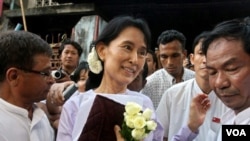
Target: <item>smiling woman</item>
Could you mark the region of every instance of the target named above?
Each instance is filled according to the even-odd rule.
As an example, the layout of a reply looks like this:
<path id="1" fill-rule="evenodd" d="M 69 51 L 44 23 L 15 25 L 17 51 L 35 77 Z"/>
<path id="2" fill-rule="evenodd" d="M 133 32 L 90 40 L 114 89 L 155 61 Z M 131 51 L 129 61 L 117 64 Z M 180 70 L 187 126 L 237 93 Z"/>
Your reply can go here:
<path id="1" fill-rule="evenodd" d="M 73 98 L 68 100 L 64 105 L 60 120 L 57 139 L 58 141 L 62 140 L 66 141 L 79 140 L 114 141 L 116 138 L 113 126 L 118 125 L 121 127 L 123 119 L 123 113 L 125 110 L 124 105 L 128 102 L 134 102 L 139 104 L 143 109 L 150 108 L 153 112 L 151 118 L 157 122 L 152 101 L 146 96 L 137 92 L 128 90 L 126 86 L 133 81 L 141 71 L 145 63 L 147 50 L 150 44 L 150 32 L 146 22 L 141 19 L 137 19 L 127 16 L 121 16 L 110 21 L 96 41 L 91 45 L 93 48 L 89 56 L 91 57 L 95 56 L 93 61 L 88 62 L 90 67 L 89 77 L 86 88 L 88 91 Z M 161 125 L 158 123 L 157 129 L 146 137 L 144 141 L 162 140 L 163 131 Z M 99 61 L 102 68 L 97 70 L 96 72 L 94 62 Z M 93 131 L 93 134 L 89 135 L 89 131 Z M 100 113 L 97 116 L 96 113 Z M 114 116 L 113 113 L 117 113 Z"/>

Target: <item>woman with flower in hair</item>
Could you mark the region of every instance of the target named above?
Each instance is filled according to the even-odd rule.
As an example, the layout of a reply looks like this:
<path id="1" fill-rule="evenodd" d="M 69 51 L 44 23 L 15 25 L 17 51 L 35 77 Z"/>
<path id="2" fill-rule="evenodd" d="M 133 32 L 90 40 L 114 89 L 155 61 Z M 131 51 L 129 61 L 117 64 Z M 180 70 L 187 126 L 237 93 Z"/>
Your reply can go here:
<path id="1" fill-rule="evenodd" d="M 163 131 L 162 127 L 157 120 L 152 102 L 149 97 L 134 91 L 127 90 L 127 85 L 131 83 L 137 76 L 144 66 L 148 49 L 150 45 L 150 31 L 148 25 L 144 20 L 135 18 L 128 16 L 121 16 L 115 18 L 109 22 L 100 35 L 97 40 L 93 42 L 91 51 L 88 56 L 88 62 L 90 70 L 86 86 L 87 91 L 70 99 L 64 104 L 60 119 L 59 127 L 57 135 L 57 141 L 115 141 L 116 139 L 114 129 L 115 125 L 119 125 L 122 129 L 122 124 L 124 119 L 125 105 L 130 102 L 136 103 L 142 107 L 142 111 L 149 109 L 152 111 L 150 119 L 154 120 L 157 124 L 156 129 L 150 132 L 145 135 L 144 141 L 161 141 L 163 137 Z"/>

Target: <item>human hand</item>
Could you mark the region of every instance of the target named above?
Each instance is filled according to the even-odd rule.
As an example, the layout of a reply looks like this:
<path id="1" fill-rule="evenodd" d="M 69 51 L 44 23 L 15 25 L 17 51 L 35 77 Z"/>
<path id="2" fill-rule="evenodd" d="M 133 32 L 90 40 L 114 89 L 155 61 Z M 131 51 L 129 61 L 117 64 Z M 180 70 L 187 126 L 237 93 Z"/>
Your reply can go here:
<path id="1" fill-rule="evenodd" d="M 188 123 L 188 127 L 190 128 L 192 132 L 197 132 L 198 128 L 203 124 L 206 114 L 211 105 L 210 101 L 207 94 L 200 94 L 195 97 L 194 97 L 190 106 L 189 119 Z"/>
<path id="2" fill-rule="evenodd" d="M 58 129 L 59 122 L 60 114 L 56 114 L 52 115 L 48 115 L 48 118 L 51 124 L 54 129 Z"/>
<path id="3" fill-rule="evenodd" d="M 117 141 L 125 141 L 125 140 L 122 136 L 120 132 L 121 128 L 120 130 L 120 127 L 117 125 L 114 126 L 114 130 L 116 137 Z"/>
<path id="4" fill-rule="evenodd" d="M 51 87 L 49 93 L 47 97 L 47 101 L 51 103 L 52 104 L 59 106 L 63 105 L 64 101 L 63 91 L 69 86 L 75 82 L 72 81 L 65 81 L 67 82 L 58 83 L 54 83 Z"/>
<path id="5" fill-rule="evenodd" d="M 125 141 L 125 140 L 122 136 L 120 132 L 121 130 L 121 128 L 117 125 L 114 126 L 114 130 L 116 137 L 117 141 Z M 143 141 L 142 139 L 141 141 Z"/>
<path id="6" fill-rule="evenodd" d="M 74 83 L 73 81 L 65 81 L 67 82 L 59 83 L 54 83 L 51 87 L 49 92 L 47 96 L 46 103 L 46 104 L 49 114 L 57 114 L 61 113 L 60 106 L 62 106 L 64 103 L 64 98 L 63 94 L 62 94 L 65 89 L 70 85 Z"/>
<path id="7" fill-rule="evenodd" d="M 55 120 L 52 124 L 52 126 L 54 129 L 58 129 L 59 123 L 59 119 Z"/>

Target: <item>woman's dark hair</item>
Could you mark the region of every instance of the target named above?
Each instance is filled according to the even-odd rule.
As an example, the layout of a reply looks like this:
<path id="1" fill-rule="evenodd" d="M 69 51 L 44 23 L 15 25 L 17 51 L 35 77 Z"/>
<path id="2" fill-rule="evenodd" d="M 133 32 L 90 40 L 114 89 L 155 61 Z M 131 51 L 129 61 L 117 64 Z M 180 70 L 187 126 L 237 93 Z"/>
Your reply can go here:
<path id="1" fill-rule="evenodd" d="M 148 75 L 148 65 L 146 61 L 143 67 L 142 74 L 143 81 L 144 79 L 145 81 Z"/>
<path id="2" fill-rule="evenodd" d="M 145 20 L 139 18 L 135 18 L 130 16 L 118 16 L 110 21 L 106 26 L 96 41 L 93 42 L 93 44 L 91 44 L 91 47 L 95 47 L 96 44 L 100 42 L 104 43 L 105 45 L 109 45 L 111 41 L 113 41 L 116 37 L 120 36 L 119 35 L 125 28 L 130 27 L 135 27 L 139 29 L 144 35 L 144 40 L 146 44 L 147 48 L 149 48 L 151 43 L 151 34 L 148 25 Z M 89 77 L 86 84 L 86 90 L 87 90 L 98 87 L 99 86 L 102 79 L 104 69 L 99 74 L 95 74 L 90 71 L 89 72 Z M 103 63 L 102 61 L 102 66 L 104 66 Z"/>
<path id="3" fill-rule="evenodd" d="M 158 62 L 157 57 L 154 51 L 153 51 L 149 49 L 148 52 L 149 53 L 152 55 L 153 59 L 153 61 L 156 65 L 156 70 L 158 67 Z"/>
<path id="4" fill-rule="evenodd" d="M 63 51 L 65 47 L 65 45 L 72 45 L 78 52 L 78 56 L 80 57 L 83 51 L 79 43 L 77 43 L 77 42 L 70 39 L 67 39 L 62 42 L 60 47 L 58 51 L 60 56 Z"/>
<path id="5" fill-rule="evenodd" d="M 203 41 L 203 45 L 202 50 L 205 55 L 207 54 L 207 51 L 210 44 L 215 40 L 222 37 L 223 38 L 225 38 L 229 40 L 239 40 L 242 42 L 243 46 L 243 48 L 247 54 L 250 54 L 250 17 L 245 17 L 247 18 L 240 18 L 222 22 L 220 23 L 209 33 L 207 38 Z"/>
<path id="6" fill-rule="evenodd" d="M 199 43 L 201 39 L 204 40 L 207 36 L 209 32 L 207 31 L 203 31 L 203 32 L 196 36 L 193 42 L 192 47 L 192 52 L 194 53 L 196 45 L 199 44 Z"/>
<path id="7" fill-rule="evenodd" d="M 80 62 L 78 66 L 74 72 L 75 73 L 71 76 L 71 80 L 75 82 L 76 84 L 78 82 L 80 78 L 80 74 L 82 70 L 89 70 L 89 67 L 87 62 L 85 61 L 81 61 L 83 62 Z"/>

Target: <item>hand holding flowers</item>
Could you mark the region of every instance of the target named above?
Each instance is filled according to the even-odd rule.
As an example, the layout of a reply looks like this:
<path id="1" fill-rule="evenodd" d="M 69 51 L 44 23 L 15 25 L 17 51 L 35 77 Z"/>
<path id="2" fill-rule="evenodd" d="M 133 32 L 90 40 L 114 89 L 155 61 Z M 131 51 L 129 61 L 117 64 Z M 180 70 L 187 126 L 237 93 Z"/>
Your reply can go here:
<path id="1" fill-rule="evenodd" d="M 126 141 L 138 141 L 143 139 L 152 131 L 156 129 L 157 125 L 154 120 L 151 120 L 152 111 L 149 109 L 148 108 L 143 111 L 142 112 L 142 108 L 139 104 L 132 102 L 128 102 L 125 106 L 124 120 L 122 126 L 121 133 L 123 137 L 124 137 Z"/>

